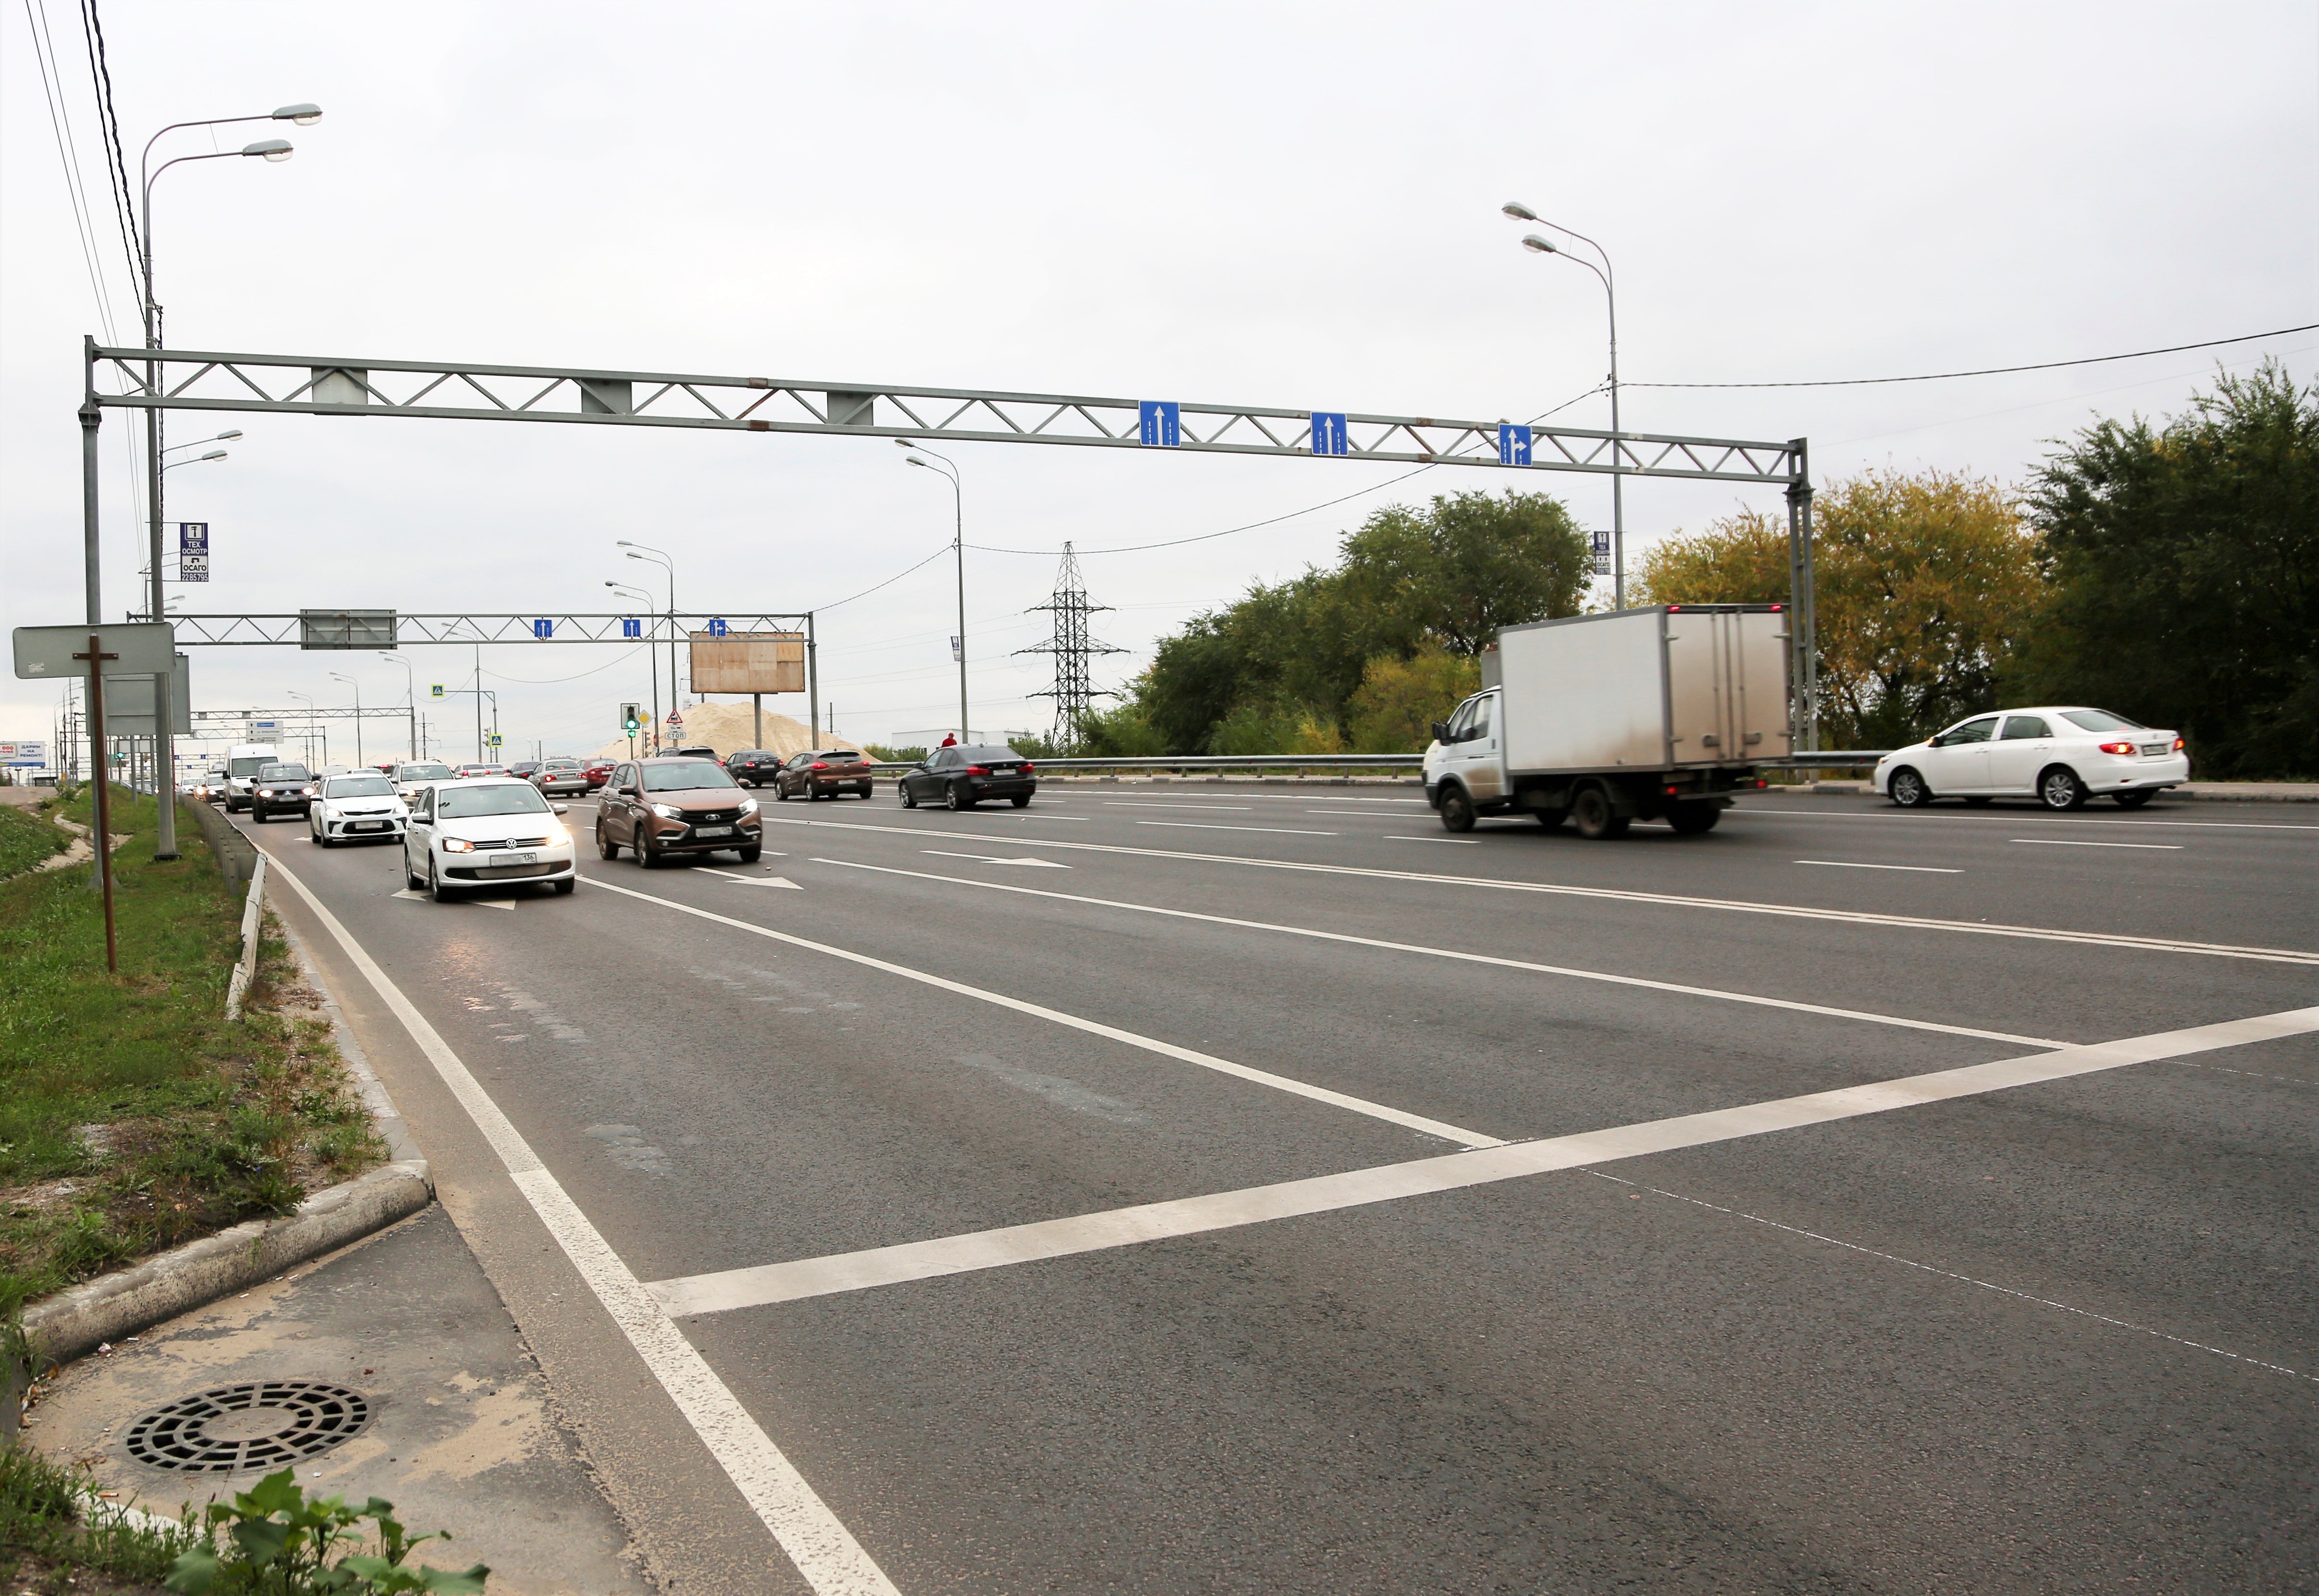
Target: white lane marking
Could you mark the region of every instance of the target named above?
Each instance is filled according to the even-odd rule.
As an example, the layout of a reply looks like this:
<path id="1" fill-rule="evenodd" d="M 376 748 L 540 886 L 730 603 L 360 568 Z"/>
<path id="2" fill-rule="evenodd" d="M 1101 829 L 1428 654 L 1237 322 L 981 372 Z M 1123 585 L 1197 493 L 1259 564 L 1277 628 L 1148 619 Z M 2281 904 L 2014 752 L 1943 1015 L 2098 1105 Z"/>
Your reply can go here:
<path id="1" fill-rule="evenodd" d="M 2199 822 L 2146 819 L 2110 819 L 2095 816 L 2052 816 L 2027 815 L 1999 815 L 1981 816 L 1951 813 L 1939 817 L 1943 823 L 2003 821 L 2009 824 L 2049 824 L 2154 826 L 2228 829 L 2277 829 L 2319 832 L 2319 825 L 2290 823 L 2236 823 L 2215 821 Z M 1843 819 L 1885 820 L 1924 817 L 1896 809 L 1873 811 L 1834 810 L 1825 812 L 1775 809 L 1743 805 L 1735 807 L 1735 815 L 1761 814 Z"/>
<path id="2" fill-rule="evenodd" d="M 744 876 L 708 867 L 694 866 L 695 871 L 719 877 L 736 884 L 803 890 L 801 887 L 786 878 L 768 872 L 760 876 Z"/>
<path id="3" fill-rule="evenodd" d="M 1503 1146 L 1502 1140 L 1112 1026 L 991 990 L 968 985 L 871 956 L 603 881 L 591 881 L 591 885 L 682 913 L 993 1005 L 1284 1092 L 1318 1101 L 1472 1148 Z"/>
<path id="4" fill-rule="evenodd" d="M 2127 1039 L 1729 1108 L 1283 1183 L 841 1254 L 651 1283 L 645 1287 L 673 1316 L 723 1312 L 943 1276 L 1352 1208 L 1837 1121 L 2319 1030 L 2319 1008 L 2307 1008 L 2171 1032 Z"/>
<path id="5" fill-rule="evenodd" d="M 2119 843 L 2080 840 L 2039 839 L 2008 839 L 2011 843 L 2023 844 L 2132 849 L 2148 851 L 2183 851 L 2183 845 Z"/>
<path id="6" fill-rule="evenodd" d="M 2056 1049 L 2072 1045 L 2060 1041 L 1608 973 L 1421 944 L 1412 944 L 1299 926 L 1256 921 L 1070 893 L 817 857 L 813 862 L 1057 900 L 1307 938 L 1658 991 L 2032 1047 Z"/>
<path id="7" fill-rule="evenodd" d="M 408 1031 L 497 1154 L 511 1178 L 607 1312 L 803 1577 L 819 1596 L 900 1596 L 894 1585 L 627 1267 L 447 1043 L 314 894 L 277 862 L 273 871 L 292 888 Z"/>
<path id="8" fill-rule="evenodd" d="M 470 897 L 456 897 L 448 901 L 456 905 L 463 905 L 512 911 L 515 906 L 514 902 Z M 403 900 L 433 903 L 430 894 L 407 887 L 389 897 Z"/>
<path id="9" fill-rule="evenodd" d="M 1057 861 L 1026 856 L 1012 859 L 935 850 L 921 850 L 925 853 L 935 856 L 963 859 L 995 864 L 1040 868 L 1073 868 Z"/>
<path id="10" fill-rule="evenodd" d="M 1217 804 L 1214 803 L 1181 804 L 1139 800 L 1103 800 L 1105 807 L 1138 807 L 1200 812 L 1242 811 L 1252 809 L 1253 806 L 1243 804 Z"/>
<path id="11" fill-rule="evenodd" d="M 1335 875 L 1405 882 L 1588 897 L 1643 904 L 2016 938 L 2319 966 L 2319 952 L 2027 926 L 1690 897 L 1467 876 L 1457 876 L 1309 861 L 1199 853 L 1102 843 L 1026 840 L 1017 844 L 1195 862 Z M 776 823 L 974 840 L 970 834 L 838 822 L 777 819 Z"/>
<path id="12" fill-rule="evenodd" d="M 1791 861 L 1798 865 L 1907 871 L 1917 873 L 1964 873 L 1962 870 L 1941 867 L 1913 867 L 1852 861 L 1837 861 L 1813 860 L 1798 860 Z"/>
<path id="13" fill-rule="evenodd" d="M 1138 825 L 1196 829 L 1216 829 L 1241 832 L 1259 832 L 1272 834 L 1289 834 L 1330 837 L 1338 836 L 1337 833 L 1298 829 L 1173 822 L 1135 821 Z"/>
<path id="14" fill-rule="evenodd" d="M 1387 834 L 1380 840 L 1402 840 L 1426 843 L 1443 843 L 1459 845 L 1481 845 L 1478 840 L 1462 838 L 1398 835 Z"/>
<path id="15" fill-rule="evenodd" d="M 1594 1177 L 1655 1195 L 1881 1260 L 2129 1330 L 2302 1380 L 2319 1380 L 2318 1376 L 1996 1284 L 1696 1198 L 1630 1181 L 1599 1170 L 1589 1170 Z"/>

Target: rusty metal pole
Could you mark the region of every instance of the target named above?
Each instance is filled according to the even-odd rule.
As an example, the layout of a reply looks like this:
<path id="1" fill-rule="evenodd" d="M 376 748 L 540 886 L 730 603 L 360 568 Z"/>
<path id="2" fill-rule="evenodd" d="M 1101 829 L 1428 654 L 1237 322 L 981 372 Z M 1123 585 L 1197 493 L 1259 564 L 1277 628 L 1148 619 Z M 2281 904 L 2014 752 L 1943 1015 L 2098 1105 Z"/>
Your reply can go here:
<path id="1" fill-rule="evenodd" d="M 102 892 L 108 971 L 117 974 L 118 967 L 113 878 L 110 866 L 110 833 L 109 771 L 104 763 L 104 710 L 102 662 L 120 657 L 102 651 L 102 636 L 92 631 L 87 654 L 74 656 L 89 662 L 90 717 L 92 756 L 95 780 L 95 823 L 96 867 Z"/>

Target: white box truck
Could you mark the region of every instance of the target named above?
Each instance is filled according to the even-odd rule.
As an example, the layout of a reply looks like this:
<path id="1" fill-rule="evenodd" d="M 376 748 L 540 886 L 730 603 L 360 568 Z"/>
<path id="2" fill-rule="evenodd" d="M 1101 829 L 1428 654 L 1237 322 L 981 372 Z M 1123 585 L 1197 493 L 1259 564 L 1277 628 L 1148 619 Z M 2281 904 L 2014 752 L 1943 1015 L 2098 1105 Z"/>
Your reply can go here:
<path id="1" fill-rule="evenodd" d="M 1789 613 L 1779 605 L 1668 605 L 1507 627 L 1483 658 L 1484 686 L 1435 730 L 1423 766 L 1427 797 L 1450 832 L 1470 831 L 1477 816 L 1528 814 L 1552 829 L 1570 819 L 1586 838 L 1616 838 L 1636 819 L 1662 819 L 1684 834 L 1711 830 L 1735 791 L 1760 787 L 1757 762 L 1791 753 Z"/>
<path id="2" fill-rule="evenodd" d="M 225 807 L 229 813 L 249 809 L 257 775 L 265 765 L 280 762 L 275 745 L 269 744 L 240 744 L 229 745 Z"/>

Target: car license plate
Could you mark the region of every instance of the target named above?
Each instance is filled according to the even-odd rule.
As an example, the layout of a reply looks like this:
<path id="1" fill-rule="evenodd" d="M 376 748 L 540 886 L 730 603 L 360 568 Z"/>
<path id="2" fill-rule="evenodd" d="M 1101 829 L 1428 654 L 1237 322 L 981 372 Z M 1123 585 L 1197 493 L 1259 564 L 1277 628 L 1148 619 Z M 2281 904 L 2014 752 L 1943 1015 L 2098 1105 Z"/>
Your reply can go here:
<path id="1" fill-rule="evenodd" d="M 389 829 L 390 823 L 383 822 L 365 821 L 354 823 L 348 829 L 362 831 L 380 831 Z"/>
<path id="2" fill-rule="evenodd" d="M 495 868 L 536 864 L 538 859 L 537 852 L 496 852 L 490 856 L 490 864 Z"/>
<path id="3" fill-rule="evenodd" d="M 732 834 L 735 828 L 731 825 L 709 825 L 696 827 L 696 834 L 699 836 L 724 836 Z"/>
<path id="4" fill-rule="evenodd" d="M 2145 756 L 2161 756 L 2169 751 L 2166 744 L 2142 745 L 2141 752 Z"/>

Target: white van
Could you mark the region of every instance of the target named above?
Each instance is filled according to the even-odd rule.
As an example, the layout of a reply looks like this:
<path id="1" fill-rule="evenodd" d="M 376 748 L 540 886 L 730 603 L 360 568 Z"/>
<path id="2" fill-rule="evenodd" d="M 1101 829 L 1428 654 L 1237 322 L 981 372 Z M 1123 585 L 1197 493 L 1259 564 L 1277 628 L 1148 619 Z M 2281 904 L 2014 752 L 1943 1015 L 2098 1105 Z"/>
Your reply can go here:
<path id="1" fill-rule="evenodd" d="M 232 744 L 228 751 L 225 807 L 230 812 L 249 809 L 254 780 L 264 766 L 280 762 L 280 755 L 274 744 Z"/>

